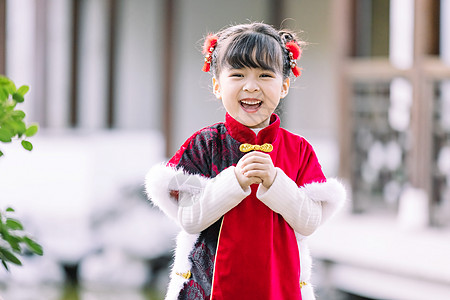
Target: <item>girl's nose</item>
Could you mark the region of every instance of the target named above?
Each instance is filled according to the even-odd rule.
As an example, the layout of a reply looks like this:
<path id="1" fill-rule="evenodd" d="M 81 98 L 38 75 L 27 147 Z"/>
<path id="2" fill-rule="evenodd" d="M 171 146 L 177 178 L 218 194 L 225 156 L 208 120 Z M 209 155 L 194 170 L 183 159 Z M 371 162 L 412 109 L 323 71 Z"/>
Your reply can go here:
<path id="1" fill-rule="evenodd" d="M 249 92 L 255 92 L 260 90 L 259 85 L 253 80 L 249 80 L 247 81 L 246 81 L 243 87 L 243 90 Z"/>

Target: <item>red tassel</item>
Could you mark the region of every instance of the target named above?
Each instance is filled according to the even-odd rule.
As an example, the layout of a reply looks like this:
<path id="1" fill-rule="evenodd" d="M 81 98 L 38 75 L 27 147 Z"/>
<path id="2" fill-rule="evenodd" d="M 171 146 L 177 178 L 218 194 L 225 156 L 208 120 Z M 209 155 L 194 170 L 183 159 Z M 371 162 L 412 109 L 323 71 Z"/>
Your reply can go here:
<path id="1" fill-rule="evenodd" d="M 214 50 L 217 44 L 218 37 L 215 35 L 211 34 L 206 37 L 203 48 L 203 51 L 202 51 L 205 56 L 205 61 L 204 65 L 202 69 L 205 72 L 209 72 L 212 58 L 212 53 Z"/>
<path id="2" fill-rule="evenodd" d="M 218 37 L 215 35 L 211 34 L 206 37 L 203 48 L 203 54 L 211 53 L 212 52 L 210 49 L 215 47 L 217 43 Z"/>
<path id="3" fill-rule="evenodd" d="M 288 50 L 289 54 L 291 69 L 295 77 L 297 77 L 301 75 L 301 70 L 297 65 L 296 61 L 301 55 L 301 50 L 298 44 L 294 41 L 289 41 L 291 42 L 286 43 L 286 49 Z"/>
<path id="4" fill-rule="evenodd" d="M 204 65 L 202 69 L 202 71 L 207 72 L 211 71 L 210 70 L 210 63 L 205 61 Z"/>
<path id="5" fill-rule="evenodd" d="M 293 55 L 293 57 L 291 58 L 295 59 L 295 60 L 300 58 L 301 54 L 301 50 L 299 46 L 296 42 L 292 41 L 286 43 L 286 47 L 290 53 L 291 52 Z"/>
<path id="6" fill-rule="evenodd" d="M 295 77 L 299 77 L 301 74 L 301 69 L 297 66 L 296 66 L 292 68 L 292 71 Z"/>

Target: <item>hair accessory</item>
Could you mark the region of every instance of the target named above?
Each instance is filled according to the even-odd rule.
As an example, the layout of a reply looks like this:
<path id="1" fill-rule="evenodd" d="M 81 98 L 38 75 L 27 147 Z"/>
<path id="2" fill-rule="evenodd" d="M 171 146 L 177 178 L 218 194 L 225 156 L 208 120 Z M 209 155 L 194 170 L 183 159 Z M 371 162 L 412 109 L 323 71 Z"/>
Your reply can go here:
<path id="1" fill-rule="evenodd" d="M 212 59 L 212 54 L 217 44 L 218 37 L 215 35 L 211 34 L 206 37 L 205 42 L 203 47 L 203 51 L 202 51 L 205 56 L 205 62 L 202 70 L 205 72 L 209 72 Z"/>
<path id="2" fill-rule="evenodd" d="M 287 49 L 289 53 L 290 65 L 293 73 L 295 77 L 297 77 L 301 75 L 301 70 L 298 66 L 296 60 L 300 58 L 301 54 L 301 50 L 298 44 L 294 41 L 291 41 L 286 43 L 286 49 Z"/>

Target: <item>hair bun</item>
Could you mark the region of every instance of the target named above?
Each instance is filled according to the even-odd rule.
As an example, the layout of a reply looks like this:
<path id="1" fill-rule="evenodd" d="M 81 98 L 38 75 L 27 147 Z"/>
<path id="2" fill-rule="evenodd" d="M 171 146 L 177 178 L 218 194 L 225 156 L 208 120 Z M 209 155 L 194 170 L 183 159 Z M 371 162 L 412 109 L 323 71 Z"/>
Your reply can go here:
<path id="1" fill-rule="evenodd" d="M 279 32 L 280 37 L 283 43 L 284 44 L 285 44 L 291 41 L 296 41 L 295 35 L 291 32 L 290 32 L 283 30 Z"/>

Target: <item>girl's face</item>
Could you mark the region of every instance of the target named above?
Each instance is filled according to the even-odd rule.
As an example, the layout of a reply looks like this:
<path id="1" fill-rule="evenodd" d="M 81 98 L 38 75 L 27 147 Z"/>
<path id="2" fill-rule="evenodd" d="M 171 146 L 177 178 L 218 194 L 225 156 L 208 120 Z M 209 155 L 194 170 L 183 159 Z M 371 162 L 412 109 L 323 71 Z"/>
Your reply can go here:
<path id="1" fill-rule="evenodd" d="M 221 72 L 218 78 L 213 77 L 213 91 L 217 98 L 221 99 L 226 110 L 233 118 L 242 124 L 250 128 L 263 128 L 269 125 L 271 115 L 279 104 L 280 99 L 285 97 L 288 93 L 290 83 L 289 78 L 283 79 L 282 75 L 276 72 L 259 68 L 246 68 L 237 69 L 231 68 L 224 68 Z"/>

